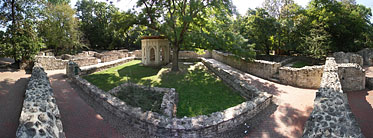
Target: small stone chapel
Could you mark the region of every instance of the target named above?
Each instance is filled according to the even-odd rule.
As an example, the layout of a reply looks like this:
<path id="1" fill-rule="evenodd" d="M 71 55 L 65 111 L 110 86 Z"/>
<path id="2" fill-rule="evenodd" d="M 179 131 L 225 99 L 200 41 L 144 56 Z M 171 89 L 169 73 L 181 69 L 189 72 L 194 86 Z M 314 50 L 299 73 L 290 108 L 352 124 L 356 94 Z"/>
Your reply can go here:
<path id="1" fill-rule="evenodd" d="M 170 45 L 168 40 L 161 36 L 145 36 L 147 37 L 142 37 L 141 43 L 142 55 L 142 64 L 145 66 L 159 66 L 167 64 L 170 62 Z"/>

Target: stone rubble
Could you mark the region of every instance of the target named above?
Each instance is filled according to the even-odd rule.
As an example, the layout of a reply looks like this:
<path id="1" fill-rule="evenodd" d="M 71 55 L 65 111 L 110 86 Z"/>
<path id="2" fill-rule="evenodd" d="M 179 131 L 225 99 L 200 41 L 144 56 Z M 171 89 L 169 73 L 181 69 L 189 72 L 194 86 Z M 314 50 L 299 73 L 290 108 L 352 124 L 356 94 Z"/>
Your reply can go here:
<path id="1" fill-rule="evenodd" d="M 61 116 L 53 94 L 53 91 L 46 73 L 45 73 L 43 68 L 36 66 L 33 69 L 32 74 L 26 89 L 24 102 L 21 114 L 19 121 L 19 126 L 16 133 L 16 138 L 33 138 L 31 137 L 40 138 L 65 138 L 65 134 L 64 134 L 61 119 L 60 121 Z"/>
<path id="2" fill-rule="evenodd" d="M 361 65 L 359 66 L 363 66 L 363 57 L 358 54 L 347 52 L 349 53 L 340 52 L 336 52 L 332 54 L 335 59 L 336 63 L 355 63 Z"/>

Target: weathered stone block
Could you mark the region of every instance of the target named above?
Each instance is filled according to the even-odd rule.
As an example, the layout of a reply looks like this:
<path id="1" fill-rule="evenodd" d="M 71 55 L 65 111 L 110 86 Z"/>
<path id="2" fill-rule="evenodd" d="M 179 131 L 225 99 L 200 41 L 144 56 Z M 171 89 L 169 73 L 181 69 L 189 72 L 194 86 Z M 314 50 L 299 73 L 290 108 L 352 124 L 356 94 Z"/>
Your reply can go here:
<path id="1" fill-rule="evenodd" d="M 353 53 L 336 52 L 332 54 L 335 59 L 336 63 L 355 63 L 361 65 L 359 66 L 363 66 L 363 57 L 357 54 Z"/>

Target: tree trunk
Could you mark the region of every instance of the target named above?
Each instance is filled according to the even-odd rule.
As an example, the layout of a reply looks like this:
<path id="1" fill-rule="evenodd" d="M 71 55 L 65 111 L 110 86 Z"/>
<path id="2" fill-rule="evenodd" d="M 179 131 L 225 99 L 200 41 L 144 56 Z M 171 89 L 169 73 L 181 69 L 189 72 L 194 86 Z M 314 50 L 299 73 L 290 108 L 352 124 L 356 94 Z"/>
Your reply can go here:
<path id="1" fill-rule="evenodd" d="M 179 71 L 178 61 L 179 49 L 179 44 L 174 44 L 174 46 L 172 46 L 173 55 L 172 56 L 172 66 L 171 71 L 172 71 L 176 72 Z"/>
<path id="2" fill-rule="evenodd" d="M 11 3 L 11 12 L 12 27 L 11 31 L 12 36 L 10 37 L 12 37 L 11 41 L 12 49 L 12 55 L 15 62 L 13 63 L 14 67 L 18 69 L 20 64 L 20 59 L 18 59 L 17 54 L 15 43 L 14 37 L 16 32 L 17 32 L 17 26 L 18 28 L 15 16 L 16 13 L 15 8 L 16 4 L 15 6 L 15 0 L 12 0 Z"/>

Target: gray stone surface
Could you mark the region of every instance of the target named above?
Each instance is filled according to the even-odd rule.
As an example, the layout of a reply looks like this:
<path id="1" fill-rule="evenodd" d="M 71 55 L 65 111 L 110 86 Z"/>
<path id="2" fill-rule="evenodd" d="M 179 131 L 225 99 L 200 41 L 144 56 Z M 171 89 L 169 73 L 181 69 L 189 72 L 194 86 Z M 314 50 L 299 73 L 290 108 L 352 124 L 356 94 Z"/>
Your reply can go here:
<path id="1" fill-rule="evenodd" d="M 341 83 L 339 79 L 338 72 L 338 66 L 334 59 L 329 57 L 326 62 L 319 91 L 316 93 L 316 97 L 314 103 L 314 108 L 304 127 L 303 138 L 328 137 L 341 137 L 346 138 L 351 137 L 356 138 L 360 138 L 364 137 L 356 120 L 350 108 L 348 103 L 347 96 L 343 93 Z"/>
<path id="2" fill-rule="evenodd" d="M 361 65 L 359 66 L 363 66 L 363 57 L 358 54 L 347 52 L 349 53 L 340 52 L 336 52 L 332 54 L 335 59 L 336 63 L 355 63 Z"/>
<path id="3" fill-rule="evenodd" d="M 304 66 L 306 67 L 299 68 L 285 67 L 281 67 L 279 70 L 279 79 L 281 83 L 299 87 L 308 88 L 318 88 L 320 85 L 321 79 L 323 72 L 323 66 Z"/>
<path id="4" fill-rule="evenodd" d="M 255 116 L 255 115 L 263 110 L 271 103 L 272 95 L 262 92 L 254 91 L 254 97 L 249 97 L 251 99 L 238 105 L 225 110 L 213 113 L 209 115 L 202 115 L 195 117 L 186 117 L 182 118 L 170 117 L 149 111 L 143 111 L 138 107 L 132 107 L 109 93 L 105 92 L 78 76 L 73 76 L 72 81 L 82 88 L 85 93 L 105 109 L 111 112 L 123 120 L 122 123 L 126 123 L 149 134 L 159 137 L 212 137 L 217 134 L 228 130 Z M 240 73 L 237 69 L 231 68 L 231 70 L 224 70 L 218 68 L 229 68 L 229 66 L 220 63 L 219 66 L 210 67 L 214 70 L 221 70 L 218 72 L 227 72 L 223 74 L 232 74 L 234 77 L 225 77 L 231 79 L 243 79 Z M 248 88 L 251 90 L 245 90 L 243 91 L 253 93 L 254 88 L 243 83 L 240 85 L 241 89 Z M 234 80 L 224 80 L 225 78 L 222 78 L 225 82 L 234 81 Z"/>
<path id="5" fill-rule="evenodd" d="M 373 65 L 373 48 L 367 48 L 363 49 L 357 52 L 357 54 L 361 55 L 363 58 L 364 65 L 370 66 Z"/>
<path id="6" fill-rule="evenodd" d="M 35 63 L 39 64 L 41 66 L 46 70 L 54 70 L 65 69 L 66 67 L 66 62 L 67 64 L 68 60 L 57 59 L 56 57 L 52 56 L 36 56 L 35 59 Z"/>
<path id="7" fill-rule="evenodd" d="M 31 137 L 40 138 L 64 138 L 65 136 L 60 118 L 61 118 L 58 107 L 56 103 L 50 83 L 47 75 L 41 67 L 35 66 L 34 68 L 26 90 L 25 97 L 21 114 L 19 121 L 19 126 L 16 133 L 16 138 L 33 138 Z"/>
<path id="8" fill-rule="evenodd" d="M 338 73 L 339 77 L 342 87 L 343 91 L 357 91 L 365 89 L 366 82 L 365 75 L 365 70 L 359 65 L 355 63 L 341 63 L 343 64 L 338 64 Z"/>

